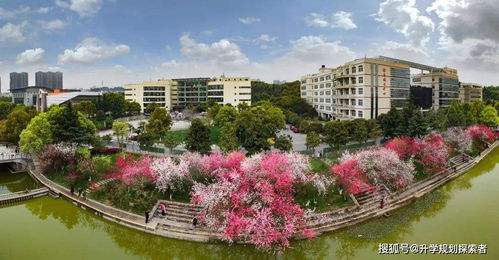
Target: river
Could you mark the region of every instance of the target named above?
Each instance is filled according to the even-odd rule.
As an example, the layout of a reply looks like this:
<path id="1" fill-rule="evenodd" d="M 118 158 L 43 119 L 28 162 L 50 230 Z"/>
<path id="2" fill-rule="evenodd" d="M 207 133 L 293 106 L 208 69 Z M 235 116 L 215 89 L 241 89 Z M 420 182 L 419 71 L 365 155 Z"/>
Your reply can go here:
<path id="1" fill-rule="evenodd" d="M 68 201 L 46 197 L 6 207 L 0 208 L 0 259 L 173 259 L 342 259 L 495 259 L 499 259 L 499 207 L 496 200 L 499 196 L 499 148 L 495 150 L 466 174 L 433 192 L 414 203 L 395 212 L 388 218 L 384 217 L 372 220 L 351 228 L 321 236 L 312 240 L 292 242 L 292 248 L 279 256 L 262 253 L 250 246 L 238 245 L 192 243 L 159 237 L 139 232 L 102 219 L 76 207 Z M 489 247 L 486 255 L 378 255 L 378 243 L 439 244 L 485 244 Z M 14 179 L 9 172 L 2 170 L 0 174 L 0 192 L 11 189 L 23 190 L 22 185 L 12 185 Z"/>

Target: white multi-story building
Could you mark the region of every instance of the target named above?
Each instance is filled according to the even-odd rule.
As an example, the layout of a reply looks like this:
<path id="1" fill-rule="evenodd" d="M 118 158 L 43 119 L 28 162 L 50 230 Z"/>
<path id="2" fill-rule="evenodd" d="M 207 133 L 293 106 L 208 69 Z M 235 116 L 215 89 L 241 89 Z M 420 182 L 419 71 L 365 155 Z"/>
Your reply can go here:
<path id="1" fill-rule="evenodd" d="M 441 69 L 437 69 L 424 73 L 413 75 L 411 81 L 413 86 L 419 86 L 433 89 L 432 90 L 432 108 L 437 109 L 441 107 L 448 107 L 454 101 L 460 101 L 459 96 L 459 85 L 460 85 L 458 77 L 457 70 L 445 67 Z"/>
<path id="2" fill-rule="evenodd" d="M 251 106 L 251 79 L 248 77 L 226 77 L 223 75 L 220 77 L 211 79 L 208 83 L 208 101 L 212 101 L 216 102 L 220 104 L 230 104 L 234 106 L 244 102 Z"/>
<path id="3" fill-rule="evenodd" d="M 223 76 L 216 78 L 193 78 L 171 79 L 163 79 L 155 81 L 151 81 L 135 84 L 125 84 L 125 100 L 134 101 L 140 104 L 143 112 L 149 103 L 156 103 L 161 107 L 170 110 L 175 106 L 201 105 L 209 101 L 213 101 L 222 104 L 229 104 L 236 106 L 241 103 L 245 102 L 250 105 L 251 103 L 251 80 L 247 77 L 227 77 Z"/>
<path id="4" fill-rule="evenodd" d="M 371 119 L 376 117 L 381 114 L 388 112 L 391 106 L 400 107 L 404 106 L 410 94 L 410 65 L 374 58 L 364 58 L 352 61 L 335 68 L 327 68 L 323 66 L 319 69 L 319 73 L 305 76 L 301 78 L 301 97 L 305 99 L 315 107 L 321 117 L 333 120 L 349 120 L 357 118 Z"/>
<path id="5" fill-rule="evenodd" d="M 483 86 L 479 84 L 473 83 L 460 83 L 459 94 L 460 101 L 463 103 L 467 103 L 472 102 L 475 100 L 482 100 L 483 96 Z"/>

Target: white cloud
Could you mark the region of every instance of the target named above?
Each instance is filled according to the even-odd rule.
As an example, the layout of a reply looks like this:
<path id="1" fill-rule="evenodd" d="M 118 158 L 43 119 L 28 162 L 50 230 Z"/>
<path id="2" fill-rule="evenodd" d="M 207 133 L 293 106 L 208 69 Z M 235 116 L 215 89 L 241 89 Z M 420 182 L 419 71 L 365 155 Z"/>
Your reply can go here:
<path id="1" fill-rule="evenodd" d="M 59 19 L 54 19 L 56 20 L 46 21 L 38 21 L 41 27 L 48 31 L 52 31 L 59 30 L 63 29 L 69 25 L 68 23 L 64 21 Z"/>
<path id="2" fill-rule="evenodd" d="M 246 17 L 244 18 L 239 18 L 238 20 L 242 23 L 247 24 L 251 24 L 256 23 L 261 21 L 261 19 L 260 18 L 252 17 Z"/>
<path id="3" fill-rule="evenodd" d="M 340 11 L 332 14 L 331 19 L 328 20 L 324 15 L 316 13 L 312 13 L 305 17 L 306 25 L 314 27 L 321 27 L 326 28 L 324 27 L 337 28 L 342 29 L 349 30 L 357 28 L 356 24 L 352 21 L 352 13 L 347 12 L 343 11 Z"/>
<path id="4" fill-rule="evenodd" d="M 389 57 L 417 62 L 425 64 L 434 64 L 433 59 L 427 51 L 426 49 L 419 47 L 414 46 L 409 43 L 402 43 L 391 41 L 379 43 L 376 42 L 371 44 L 371 50 L 367 54 L 370 56 L 387 56 Z"/>
<path id="5" fill-rule="evenodd" d="M 498 28 L 499 20 L 499 1 L 495 0 L 436 0 L 426 11 L 433 12 L 442 20 L 439 26 L 440 38 L 439 44 L 442 50 L 447 52 L 449 61 L 455 63 L 464 68 L 475 70 L 479 70 L 497 71 L 499 68 L 499 32 Z"/>
<path id="6" fill-rule="evenodd" d="M 339 64 L 355 58 L 355 53 L 345 46 L 341 45 L 341 41 L 328 41 L 322 36 L 304 36 L 296 40 L 291 41 L 292 47 L 290 52 L 285 57 L 294 59 L 301 62 L 310 62 L 318 64 L 326 63 L 329 64 Z"/>
<path id="7" fill-rule="evenodd" d="M 339 28 L 347 30 L 353 29 L 357 28 L 356 24 L 353 21 L 351 17 L 352 17 L 352 13 L 341 11 L 338 12 L 333 14 L 332 20 L 331 27 L 335 28 Z"/>
<path id="8" fill-rule="evenodd" d="M 116 73 L 124 73 L 128 74 L 132 73 L 132 70 L 131 70 L 124 66 L 120 64 L 118 64 L 112 67 L 112 71 Z"/>
<path id="9" fill-rule="evenodd" d="M 324 15 L 316 13 L 312 13 L 304 18 L 308 26 L 317 27 L 325 27 L 329 26 L 329 22 L 326 19 Z"/>
<path id="10" fill-rule="evenodd" d="M 29 49 L 17 55 L 16 60 L 16 64 L 25 65 L 31 65 L 40 63 L 42 61 L 45 50 L 41 48 L 37 48 L 35 49 Z"/>
<path id="11" fill-rule="evenodd" d="M 18 25 L 10 23 L 5 24 L 3 27 L 0 27 L 0 42 L 23 42 L 27 39 L 26 38 L 23 32 L 24 27 L 28 24 L 27 23 L 26 21 L 19 23 Z"/>
<path id="12" fill-rule="evenodd" d="M 25 6 L 21 6 L 16 10 L 7 10 L 0 7 L 0 19 L 10 19 L 16 17 L 17 15 L 24 14 L 30 12 L 30 8 Z"/>
<path id="13" fill-rule="evenodd" d="M 67 48 L 63 54 L 58 55 L 58 64 L 91 64 L 101 60 L 129 53 L 130 51 L 130 47 L 126 45 L 122 44 L 117 45 L 113 44 L 106 44 L 99 40 L 95 38 L 87 38 L 77 45 L 73 50 Z"/>
<path id="14" fill-rule="evenodd" d="M 398 32 L 403 34 L 413 45 L 420 46 L 425 44 L 429 39 L 430 33 L 434 31 L 435 26 L 432 20 L 428 17 L 420 14 L 420 11 L 415 6 L 415 0 L 387 0 L 380 4 L 378 12 L 375 16 L 376 20 L 383 23 Z"/>
<path id="15" fill-rule="evenodd" d="M 70 0 L 66 1 L 60 0 L 55 0 L 56 5 L 60 7 L 60 8 L 72 10 L 80 15 L 80 17 L 87 17 L 92 16 L 99 12 L 100 11 L 103 0 Z"/>
<path id="16" fill-rule="evenodd" d="M 36 12 L 40 14 L 47 14 L 50 10 L 50 8 L 48 7 L 43 7 L 39 8 Z"/>
<path id="17" fill-rule="evenodd" d="M 203 43 L 199 43 L 190 38 L 189 34 L 185 34 L 180 37 L 181 51 L 182 55 L 186 56 L 186 57 L 200 60 L 201 59 L 206 59 L 213 63 L 225 66 L 235 66 L 244 64 L 248 63 L 248 59 L 246 55 L 242 53 L 238 45 L 229 41 L 230 40 L 223 39 L 213 43 L 209 44 Z"/>

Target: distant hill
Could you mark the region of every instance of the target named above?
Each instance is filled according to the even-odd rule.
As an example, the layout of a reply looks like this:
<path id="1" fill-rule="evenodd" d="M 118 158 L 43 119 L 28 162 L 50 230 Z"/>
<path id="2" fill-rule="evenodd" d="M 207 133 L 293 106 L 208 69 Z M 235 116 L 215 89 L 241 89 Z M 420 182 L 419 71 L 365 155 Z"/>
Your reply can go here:
<path id="1" fill-rule="evenodd" d="M 124 88 L 122 87 L 95 87 L 90 89 L 91 91 L 102 92 L 124 92 Z"/>

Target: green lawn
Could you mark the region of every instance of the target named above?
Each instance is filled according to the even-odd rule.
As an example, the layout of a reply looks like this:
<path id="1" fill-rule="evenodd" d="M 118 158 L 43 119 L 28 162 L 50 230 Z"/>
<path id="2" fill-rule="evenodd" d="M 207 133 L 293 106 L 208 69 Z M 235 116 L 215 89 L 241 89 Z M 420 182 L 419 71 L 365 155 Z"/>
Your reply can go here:
<path id="1" fill-rule="evenodd" d="M 189 131 L 188 129 L 186 129 L 182 130 L 170 131 L 175 137 L 178 142 L 184 143 L 186 138 Z M 210 138 L 211 144 L 218 144 L 220 137 L 220 129 L 217 127 L 212 127 L 210 128 L 211 134 Z"/>

